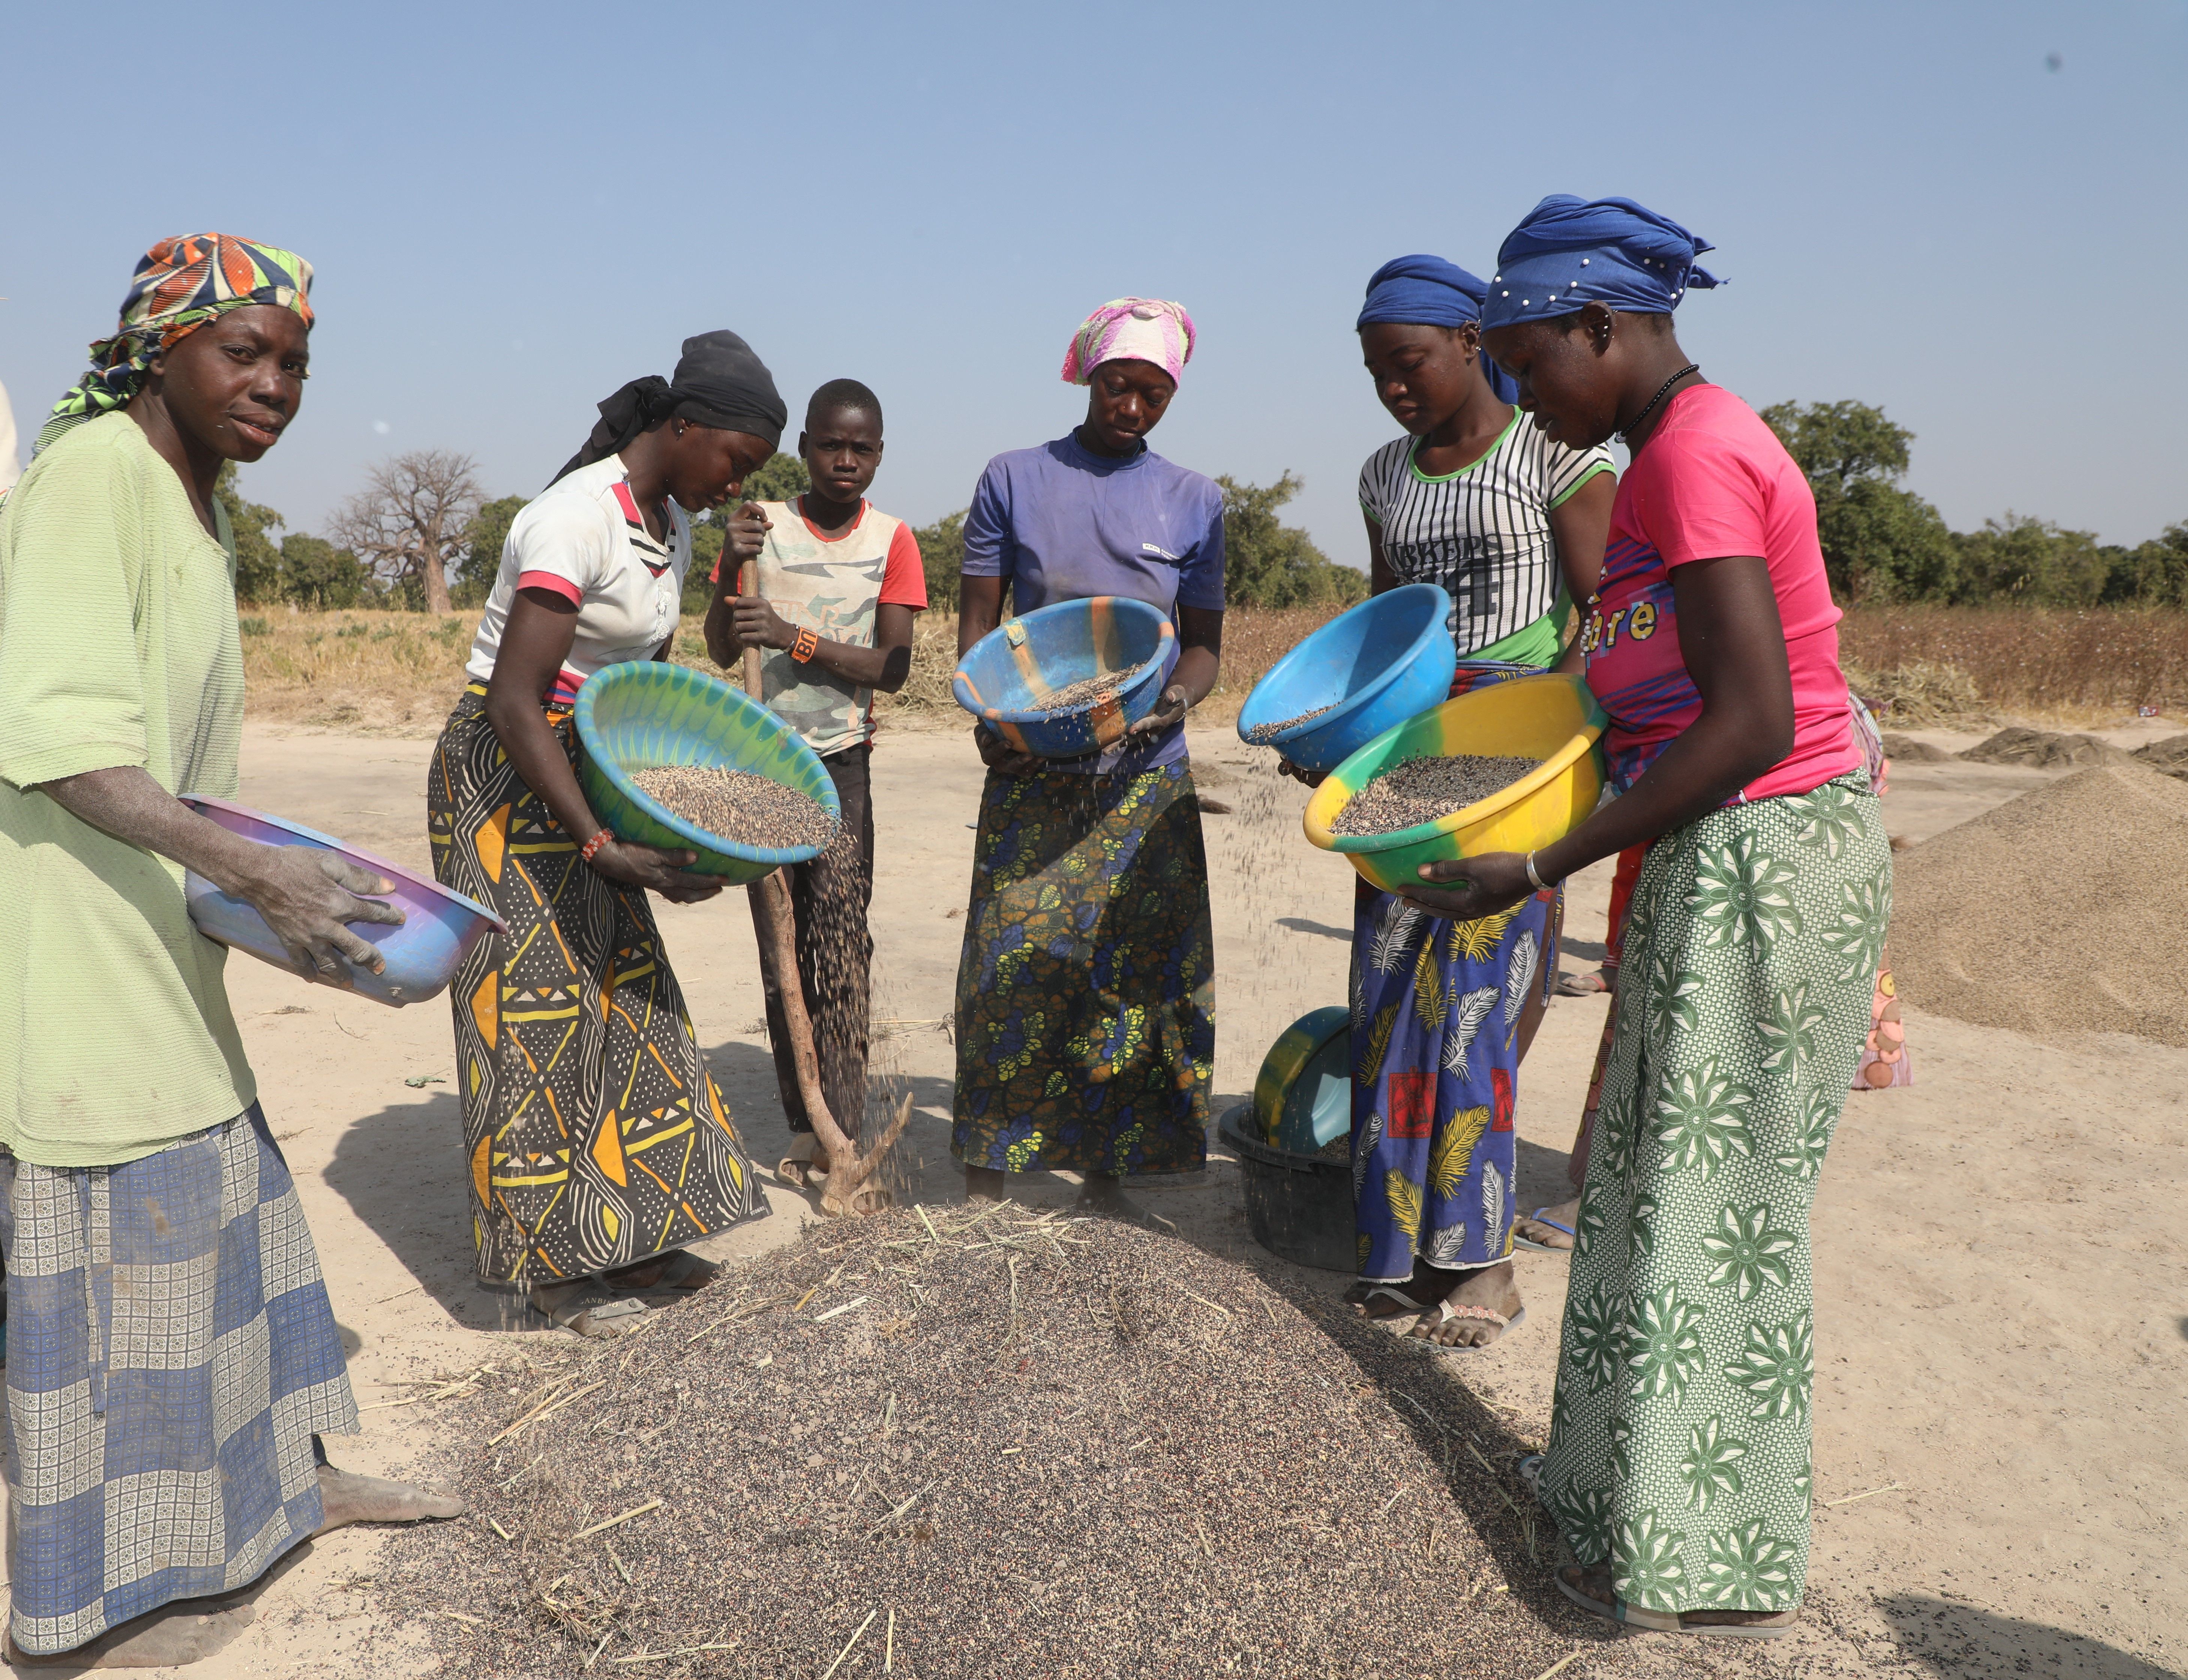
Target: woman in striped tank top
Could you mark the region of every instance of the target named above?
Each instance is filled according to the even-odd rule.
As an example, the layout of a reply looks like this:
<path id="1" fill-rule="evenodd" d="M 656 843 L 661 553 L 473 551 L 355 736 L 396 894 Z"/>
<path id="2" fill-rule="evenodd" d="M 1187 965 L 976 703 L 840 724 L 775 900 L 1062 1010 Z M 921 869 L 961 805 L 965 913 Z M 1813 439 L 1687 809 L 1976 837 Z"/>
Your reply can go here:
<path id="1" fill-rule="evenodd" d="M 1347 1299 L 1371 1318 L 1412 1318 L 1411 1333 L 1448 1347 L 1486 1347 L 1523 1316 L 1512 1266 L 1516 1073 L 1546 1005 L 1562 905 L 1553 889 L 1496 916 L 1465 922 L 1438 918 L 1362 881 L 1356 887 L 1352 972 L 1353 1152 L 1359 1277 Z M 1572 601 L 1593 594 L 1601 564 L 1615 481 L 1606 448 L 1569 449 L 1520 422 L 1508 381 L 1478 348 L 1483 282 L 1439 257 L 1413 255 L 1387 263 L 1373 277 L 1357 324 L 1365 362 L 1383 403 L 1407 433 L 1369 457 L 1359 480 L 1376 594 L 1411 582 L 1440 584 L 1454 602 L 1450 626 L 1460 661 L 1452 693 L 1552 668 L 1578 668 L 1563 646 Z"/>

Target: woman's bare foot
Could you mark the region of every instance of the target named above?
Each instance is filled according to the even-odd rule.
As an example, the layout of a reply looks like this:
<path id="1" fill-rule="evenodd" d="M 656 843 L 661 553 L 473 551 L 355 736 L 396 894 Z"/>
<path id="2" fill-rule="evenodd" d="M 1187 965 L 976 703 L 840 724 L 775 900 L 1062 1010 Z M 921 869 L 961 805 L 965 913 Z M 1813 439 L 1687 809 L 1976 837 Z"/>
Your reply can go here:
<path id="1" fill-rule="evenodd" d="M 695 1291 L 705 1286 L 719 1272 L 719 1266 L 685 1250 L 674 1250 L 628 1266 L 610 1269 L 599 1275 L 608 1287 L 617 1289 L 652 1290 L 657 1288 Z"/>
<path id="2" fill-rule="evenodd" d="M 1441 1298 L 1445 1306 L 1458 1311 L 1458 1316 L 1441 1318 L 1436 1313 L 1425 1314 L 1410 1334 L 1446 1347 L 1486 1347 L 1497 1340 L 1523 1309 L 1511 1262 L 1508 1260 L 1465 1272 L 1441 1272 L 1447 1286 Z"/>
<path id="3" fill-rule="evenodd" d="M 1514 1236 L 1544 1249 L 1570 1252 L 1575 1246 L 1573 1230 L 1576 1229 L 1580 1202 L 1577 1196 L 1568 1202 L 1537 1209 L 1537 1214 L 1557 1221 L 1556 1225 L 1547 1224 L 1542 1217 L 1532 1216 L 1514 1220 Z"/>
<path id="4" fill-rule="evenodd" d="M 339 1470 L 329 1463 L 317 1469 L 324 1516 L 317 1535 L 356 1523 L 410 1523 L 426 1519 L 446 1519 L 463 1515 L 469 1508 L 462 1499 L 434 1493 L 410 1485 Z"/>
<path id="5" fill-rule="evenodd" d="M 965 1169 L 965 1192 L 967 1201 L 976 1203 L 992 1203 L 1007 1199 L 1007 1176 L 1003 1170 L 967 1165 Z"/>
<path id="6" fill-rule="evenodd" d="M 1096 1215 L 1124 1221 L 1148 1222 L 1147 1210 L 1124 1194 L 1122 1177 L 1089 1171 L 1084 1175 L 1077 1204 L 1084 1211 Z"/>

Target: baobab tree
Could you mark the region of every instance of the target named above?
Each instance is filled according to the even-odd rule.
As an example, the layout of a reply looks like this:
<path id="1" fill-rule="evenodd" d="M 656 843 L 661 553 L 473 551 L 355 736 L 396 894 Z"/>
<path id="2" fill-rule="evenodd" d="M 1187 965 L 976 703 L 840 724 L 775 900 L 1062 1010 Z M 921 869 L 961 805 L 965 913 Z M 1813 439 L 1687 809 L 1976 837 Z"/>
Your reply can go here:
<path id="1" fill-rule="evenodd" d="M 464 552 L 466 529 L 484 499 L 472 457 L 449 450 L 429 449 L 400 454 L 372 468 L 366 488 L 349 499 L 335 516 L 330 534 L 339 545 L 351 550 L 386 583 L 415 578 L 421 586 L 427 610 L 437 613 L 450 611 L 448 573 Z"/>

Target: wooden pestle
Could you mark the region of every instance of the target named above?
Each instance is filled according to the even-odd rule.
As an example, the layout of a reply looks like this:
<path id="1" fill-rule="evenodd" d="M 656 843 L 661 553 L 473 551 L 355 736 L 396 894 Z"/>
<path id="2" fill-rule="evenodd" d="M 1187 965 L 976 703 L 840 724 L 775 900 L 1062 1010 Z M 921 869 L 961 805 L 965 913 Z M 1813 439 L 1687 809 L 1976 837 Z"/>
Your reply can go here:
<path id="1" fill-rule="evenodd" d="M 886 1195 L 860 1189 L 907 1124 L 911 1106 L 908 1096 L 871 1154 L 861 1158 L 856 1143 L 832 1113 L 821 1088 L 814 1033 L 798 967 L 795 943 L 795 911 L 783 871 L 776 870 L 747 886 L 763 971 L 774 985 L 781 1003 L 800 1097 L 809 1124 L 829 1161 L 828 1184 L 823 1196 L 823 1209 L 833 1214 L 878 1212 L 888 1204 Z M 758 702 L 763 696 L 760 649 L 748 644 L 742 652 L 746 692 Z M 755 564 L 747 561 L 738 579 L 741 595 L 756 594 Z"/>

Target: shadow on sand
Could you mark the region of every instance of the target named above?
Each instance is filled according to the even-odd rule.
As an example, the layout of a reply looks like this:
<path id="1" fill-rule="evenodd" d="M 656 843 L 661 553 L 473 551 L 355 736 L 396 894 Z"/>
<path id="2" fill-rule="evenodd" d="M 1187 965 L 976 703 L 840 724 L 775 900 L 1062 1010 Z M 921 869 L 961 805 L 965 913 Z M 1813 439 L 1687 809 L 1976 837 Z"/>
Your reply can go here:
<path id="1" fill-rule="evenodd" d="M 2010 1617 L 1968 1604 L 1914 1594 L 1878 1598 L 1876 1605 L 1890 1623 L 1903 1658 L 1952 1680 L 1989 1680 L 1989 1677 L 2027 1674 L 2070 1680 L 2179 1680 L 2178 1672 L 2072 1632 Z"/>

